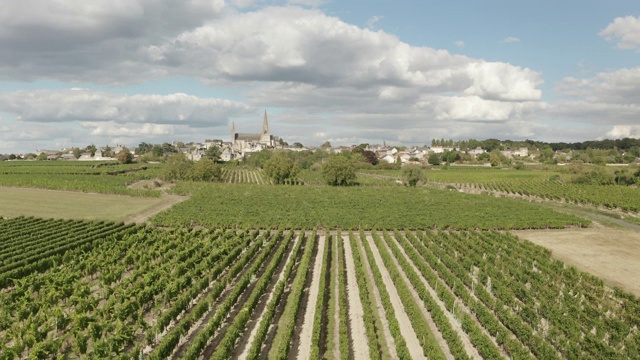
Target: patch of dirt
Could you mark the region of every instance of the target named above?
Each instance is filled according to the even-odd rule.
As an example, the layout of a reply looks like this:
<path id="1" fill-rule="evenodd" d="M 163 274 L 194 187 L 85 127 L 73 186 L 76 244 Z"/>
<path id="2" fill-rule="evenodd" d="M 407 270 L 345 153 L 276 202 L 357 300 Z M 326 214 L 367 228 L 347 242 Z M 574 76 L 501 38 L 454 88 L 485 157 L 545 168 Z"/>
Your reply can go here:
<path id="1" fill-rule="evenodd" d="M 167 194 L 162 194 L 161 196 L 162 202 L 151 207 L 140 213 L 131 216 L 124 222 L 128 224 L 133 223 L 140 224 L 144 223 L 152 216 L 163 211 L 167 210 L 177 203 L 187 200 L 188 196 L 171 195 Z"/>
<path id="2" fill-rule="evenodd" d="M 317 253 L 314 262 L 311 283 L 308 293 L 309 301 L 306 306 L 302 328 L 300 332 L 300 341 L 298 349 L 298 359 L 308 359 L 311 352 L 311 343 L 313 332 L 314 318 L 320 287 L 320 281 L 321 269 L 323 260 L 325 243 L 325 236 L 320 236 L 317 243 Z"/>
<path id="3" fill-rule="evenodd" d="M 603 279 L 608 286 L 617 286 L 636 295 L 640 296 L 640 247 L 640 231 L 628 229 L 618 229 L 606 227 L 579 229 L 511 231 L 513 234 L 547 248 L 552 251 L 553 256 L 569 264 Z"/>
<path id="4" fill-rule="evenodd" d="M 413 359 L 425 359 L 422 348 L 418 339 L 417 335 L 412 326 L 409 318 L 402 304 L 400 297 L 388 271 L 384 264 L 378 249 L 372 237 L 367 234 L 366 238 L 372 251 L 375 262 L 379 269 L 382 279 L 389 294 L 390 300 L 394 309 L 397 320 L 400 328 L 400 332 L 405 341 L 408 351 Z"/>
<path id="5" fill-rule="evenodd" d="M 353 353 L 355 359 L 369 359 L 370 355 L 363 316 L 363 306 L 359 295 L 359 291 L 356 278 L 355 267 L 351 245 L 348 236 L 343 236 L 343 245 L 345 253 L 345 260 L 346 270 L 348 311 L 349 321 L 349 325 L 351 329 L 351 334 L 353 338 Z"/>
<path id="6" fill-rule="evenodd" d="M 131 184 L 126 187 L 129 189 L 143 189 L 156 190 L 165 191 L 171 189 L 175 184 L 170 182 L 166 182 L 160 179 L 148 179 L 146 180 L 141 180 Z"/>

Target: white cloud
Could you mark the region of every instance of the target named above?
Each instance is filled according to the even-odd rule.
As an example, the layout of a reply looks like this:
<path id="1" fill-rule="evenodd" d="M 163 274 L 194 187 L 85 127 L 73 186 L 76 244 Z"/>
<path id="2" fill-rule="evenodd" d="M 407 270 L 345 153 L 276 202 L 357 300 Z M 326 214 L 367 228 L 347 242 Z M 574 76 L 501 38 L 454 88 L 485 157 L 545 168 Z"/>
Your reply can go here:
<path id="1" fill-rule="evenodd" d="M 519 38 L 510 36 L 505 38 L 500 42 L 507 43 L 514 43 L 521 42 L 521 40 Z"/>
<path id="2" fill-rule="evenodd" d="M 640 138 L 640 125 L 615 125 L 607 134 L 607 138 L 611 138 L 615 139 L 620 138 Z"/>
<path id="3" fill-rule="evenodd" d="M 631 16 L 624 17 L 618 17 L 598 34 L 610 42 L 616 42 L 616 46 L 621 49 L 640 49 L 640 18 Z"/>
<path id="4" fill-rule="evenodd" d="M 139 136 L 145 137 L 151 135 L 167 135 L 174 134 L 176 130 L 176 125 L 156 124 L 149 123 L 139 124 L 121 124 L 114 121 L 109 121 L 107 122 L 81 122 L 82 127 L 92 129 L 90 135 L 96 136 L 141 137 Z"/>
<path id="5" fill-rule="evenodd" d="M 149 122 L 159 124 L 188 124 L 194 126 L 210 126 L 227 124 L 230 117 L 246 115 L 255 113 L 254 108 L 237 102 L 222 99 L 202 98 L 184 94 L 156 95 L 124 95 L 115 93 L 99 92 L 83 89 L 72 89 L 68 90 L 43 90 L 23 91 L 0 93 L 0 111 L 16 114 L 20 121 L 43 122 L 94 121 L 111 121 L 119 123 L 142 123 Z"/>
<path id="6" fill-rule="evenodd" d="M 454 42 L 454 45 L 459 48 L 464 48 L 465 46 L 465 42 L 461 40 L 459 40 Z"/>

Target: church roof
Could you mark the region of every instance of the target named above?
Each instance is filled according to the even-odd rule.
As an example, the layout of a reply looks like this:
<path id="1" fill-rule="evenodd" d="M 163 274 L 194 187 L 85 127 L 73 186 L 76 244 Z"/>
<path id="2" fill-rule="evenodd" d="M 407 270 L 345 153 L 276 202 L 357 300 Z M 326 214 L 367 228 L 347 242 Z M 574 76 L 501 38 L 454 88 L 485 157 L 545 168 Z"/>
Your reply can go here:
<path id="1" fill-rule="evenodd" d="M 251 141 L 255 141 L 257 142 L 261 140 L 261 134 L 251 133 L 236 133 L 235 136 L 235 140 Z"/>

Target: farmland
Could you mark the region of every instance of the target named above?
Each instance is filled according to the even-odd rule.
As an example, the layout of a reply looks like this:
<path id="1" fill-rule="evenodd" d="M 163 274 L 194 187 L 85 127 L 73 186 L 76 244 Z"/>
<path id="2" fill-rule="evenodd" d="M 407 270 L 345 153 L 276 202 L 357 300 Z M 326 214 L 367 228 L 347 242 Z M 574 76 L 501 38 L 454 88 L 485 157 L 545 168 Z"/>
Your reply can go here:
<path id="1" fill-rule="evenodd" d="M 1 221 L 2 266 L 0 335 L 4 357 L 47 356 L 129 358 L 144 354 L 149 358 L 280 358 L 363 357 L 496 358 L 583 358 L 588 357 L 631 358 L 639 356 L 640 301 L 626 293 L 606 288 L 602 281 L 552 258 L 547 250 L 506 233 L 475 231 L 406 231 L 340 232 L 224 229 L 196 230 L 180 227 L 165 230 L 112 223 L 15 218 Z M 61 239 L 52 244 L 51 237 L 72 228 L 77 240 Z M 39 245 L 49 242 L 52 249 L 68 243 L 78 244 L 57 252 Z M 41 229 L 37 237 L 30 236 L 34 228 Z M 26 254 L 17 248 L 33 249 Z"/>
<path id="2" fill-rule="evenodd" d="M 187 199 L 152 217 L 149 225 L 133 225 L 96 210 L 102 207 L 95 199 L 112 196 L 124 206 L 110 213 L 146 213 L 145 207 L 135 208 L 136 201 L 155 201 L 164 198 L 100 194 L 97 189 L 121 195 L 126 183 L 110 183 L 112 177 L 128 177 L 128 172 L 109 176 L 100 167 L 95 175 L 82 165 L 48 164 L 5 171 L 33 178 L 66 179 L 92 177 L 88 190 L 79 188 L 72 192 L 27 188 L 29 181 L 15 183 L 6 194 L 24 190 L 24 209 L 18 201 L 0 203 L 0 354 L 0 358 L 209 359 L 273 359 L 428 358 L 443 359 L 496 358 L 511 359 L 640 358 L 640 299 L 620 288 L 635 290 L 635 238 L 620 230 L 614 234 L 623 240 L 604 239 L 611 229 L 589 242 L 580 236 L 598 231 L 588 220 L 522 200 L 425 187 L 395 186 L 392 172 L 361 176 L 360 186 L 343 188 L 318 185 L 271 185 L 260 170 L 224 165 L 222 183 L 178 182 L 169 190 Z M 519 179 L 523 171 L 477 172 L 476 183 L 488 187 L 497 182 L 544 182 L 552 173 L 543 172 Z M 33 217 L 18 216 L 30 212 L 29 206 L 46 200 L 61 206 Z M 72 218 L 93 210 L 94 220 L 49 219 L 53 211 Z M 51 193 L 86 202 L 83 206 L 60 199 L 51 201 Z M 473 184 L 469 176 L 440 184 Z M 610 252 L 618 254 L 606 263 L 601 258 Z M 131 173 L 159 173 L 161 167 Z M 631 273 L 617 272 L 616 266 L 629 267 Z M 317 177 L 318 171 L 302 174 L 308 178 Z M 524 237 L 554 249 L 538 246 Z"/>

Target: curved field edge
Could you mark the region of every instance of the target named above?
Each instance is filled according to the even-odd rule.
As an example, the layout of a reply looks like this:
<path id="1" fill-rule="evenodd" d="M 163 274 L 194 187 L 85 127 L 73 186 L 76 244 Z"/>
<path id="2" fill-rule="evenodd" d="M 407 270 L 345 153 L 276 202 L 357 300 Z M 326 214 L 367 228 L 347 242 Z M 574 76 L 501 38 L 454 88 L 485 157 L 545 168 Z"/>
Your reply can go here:
<path id="1" fill-rule="evenodd" d="M 33 216 L 45 218 L 77 219 L 92 220 L 125 221 L 146 220 L 142 217 L 153 214 L 182 199 L 176 196 L 138 197 L 124 195 L 89 193 L 70 191 L 53 190 L 34 188 L 8 187 L 0 186 L 0 216 L 10 217 L 23 216 Z"/>
<path id="2" fill-rule="evenodd" d="M 188 225 L 199 225 L 208 227 L 233 226 L 256 228 L 276 227 L 293 229 L 298 228 L 383 229 L 401 228 L 406 229 L 430 228 L 449 229 L 532 229 L 563 228 L 569 226 L 588 226 L 590 222 L 577 216 L 555 212 L 537 204 L 509 199 L 501 199 L 490 196 L 480 196 L 427 188 L 415 188 L 276 186 L 270 187 L 235 184 L 178 183 L 174 189 L 177 194 L 192 194 L 191 198 L 152 218 L 154 224 L 165 226 Z"/>

